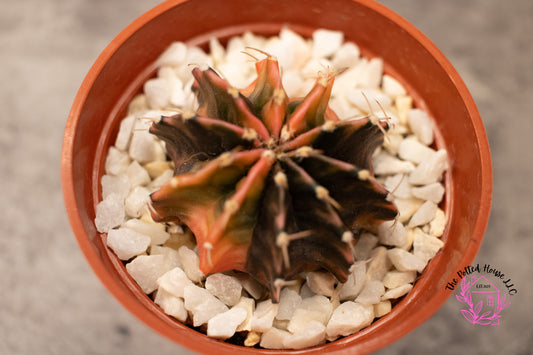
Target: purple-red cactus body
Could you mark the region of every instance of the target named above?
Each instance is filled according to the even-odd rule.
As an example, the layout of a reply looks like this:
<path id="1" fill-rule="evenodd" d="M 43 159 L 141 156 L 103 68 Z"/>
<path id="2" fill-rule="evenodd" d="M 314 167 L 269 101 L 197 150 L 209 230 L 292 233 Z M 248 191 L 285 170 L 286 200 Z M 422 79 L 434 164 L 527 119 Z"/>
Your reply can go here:
<path id="1" fill-rule="evenodd" d="M 383 131 L 388 128 L 386 120 L 374 124 L 368 117 L 355 120 L 340 121 L 328 105 L 335 75 L 320 76 L 307 96 L 299 99 L 289 99 L 282 86 L 278 61 L 269 57 L 256 63 L 258 77 L 249 87 L 237 91 L 213 70 L 193 69 L 194 87 L 200 106 L 195 114 L 164 117 L 150 128 L 151 132 L 166 142 L 167 151 L 175 166 L 175 176 L 151 196 L 152 214 L 155 221 L 184 223 L 191 229 L 197 241 L 200 257 L 200 268 L 205 273 L 235 270 L 247 272 L 271 291 L 272 299 L 278 300 L 280 282 L 297 277 L 299 273 L 319 269 L 329 270 L 341 283 L 346 281 L 353 259 L 352 250 L 358 234 L 382 221 L 395 218 L 397 211 L 394 205 L 386 199 L 388 192 L 373 179 L 371 155 L 383 141 Z"/>

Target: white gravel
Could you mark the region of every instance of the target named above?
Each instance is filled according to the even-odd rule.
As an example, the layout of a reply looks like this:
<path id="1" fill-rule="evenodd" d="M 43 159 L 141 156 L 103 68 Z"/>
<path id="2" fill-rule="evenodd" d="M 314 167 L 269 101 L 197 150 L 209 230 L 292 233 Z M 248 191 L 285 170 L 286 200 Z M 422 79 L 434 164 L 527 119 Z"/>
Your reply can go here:
<path id="1" fill-rule="evenodd" d="M 163 311 L 179 321 L 206 328 L 207 335 L 221 340 L 230 338 L 237 332 L 245 332 L 245 345 L 252 346 L 256 344 L 269 349 L 302 349 L 352 334 L 370 325 L 374 320 L 387 315 L 397 301 L 412 289 L 418 276 L 445 244 L 440 238 L 446 227 L 446 215 L 439 205 L 444 200 L 445 188 L 442 176 L 448 168 L 447 151 L 436 149 L 433 123 L 428 113 L 413 106 L 413 101 L 399 81 L 384 72 L 381 58 L 362 58 L 357 44 L 346 42 L 342 33 L 328 30 L 317 30 L 310 40 L 284 28 L 279 36 L 267 39 L 248 33 L 231 39 L 225 49 L 216 38 L 209 41 L 210 56 L 198 48 L 175 42 L 158 58 L 158 75 L 145 83 L 143 92 L 132 100 L 128 114 L 121 122 L 114 146 L 110 148 L 105 163 L 105 173 L 101 180 L 103 200 L 97 205 L 95 223 L 97 230 L 107 234 L 107 244 L 126 265 L 126 269 L 145 293 L 150 294 Z M 302 96 L 310 89 L 318 72 L 329 68 L 346 70 L 336 76 L 330 105 L 342 120 L 361 116 L 390 117 L 391 127 L 382 146 L 372 157 L 377 180 L 391 192 L 389 197 L 400 210 L 396 221 L 383 222 L 374 232 L 363 232 L 354 248 L 355 261 L 346 284 L 339 283 L 330 273 L 320 271 L 303 274 L 298 284 L 282 287 L 279 305 L 267 299 L 263 287 L 245 274 L 232 272 L 204 275 L 199 268 L 199 257 L 189 231 L 181 225 L 157 224 L 151 218 L 147 205 L 148 195 L 173 176 L 173 166 L 167 160 L 164 144 L 146 131 L 152 120 L 194 106 L 196 102 L 190 88 L 193 81 L 190 64 L 215 66 L 235 87 L 245 87 L 255 79 L 254 63 L 240 52 L 246 47 L 260 48 L 277 57 L 283 70 L 283 84 L 289 96 Z"/>

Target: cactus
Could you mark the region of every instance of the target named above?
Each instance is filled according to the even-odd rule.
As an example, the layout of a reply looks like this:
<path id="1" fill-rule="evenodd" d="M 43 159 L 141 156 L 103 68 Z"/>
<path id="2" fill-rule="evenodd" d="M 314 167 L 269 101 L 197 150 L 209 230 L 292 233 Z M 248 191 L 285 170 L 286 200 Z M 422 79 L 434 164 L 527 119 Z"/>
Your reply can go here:
<path id="1" fill-rule="evenodd" d="M 374 120 L 369 117 L 341 121 L 328 106 L 335 73 L 320 74 L 310 92 L 303 98 L 288 98 L 283 88 L 278 63 L 273 56 L 256 61 L 257 79 L 242 91 L 234 88 L 212 69 L 193 68 L 194 83 L 193 87 L 199 106 L 197 111 L 165 117 L 151 126 L 150 131 L 166 143 L 167 151 L 175 166 L 174 177 L 151 196 L 152 219 L 161 222 L 177 222 L 186 224 L 196 237 L 200 258 L 200 268 L 205 274 L 233 270 L 247 272 L 268 289 L 273 300 L 278 300 L 280 288 L 286 281 L 296 278 L 302 272 L 320 269 L 328 270 L 341 282 L 346 282 L 354 258 L 353 249 L 359 234 L 383 221 L 395 218 L 397 211 L 394 205 L 386 199 L 388 193 L 373 177 L 371 155 L 382 142 L 388 124 L 386 120 Z"/>

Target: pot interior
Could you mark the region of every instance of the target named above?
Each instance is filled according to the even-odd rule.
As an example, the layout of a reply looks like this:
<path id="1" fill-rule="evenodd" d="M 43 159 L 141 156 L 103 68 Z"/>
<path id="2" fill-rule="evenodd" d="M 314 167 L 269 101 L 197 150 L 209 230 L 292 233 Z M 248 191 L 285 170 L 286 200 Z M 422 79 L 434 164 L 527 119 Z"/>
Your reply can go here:
<path id="1" fill-rule="evenodd" d="M 365 57 L 379 56 L 384 60 L 386 72 L 399 80 L 413 98 L 417 107 L 427 110 L 434 120 L 436 135 L 436 147 L 448 149 L 450 168 L 445 177 L 446 198 L 443 206 L 449 222 L 444 235 L 445 246 L 430 263 L 413 289 L 389 314 L 358 333 L 325 346 L 330 350 L 340 350 L 350 347 L 352 351 L 366 352 L 375 350 L 395 340 L 415 327 L 437 310 L 451 293 L 444 288 L 457 269 L 470 264 L 479 246 L 487 220 L 491 186 L 490 159 L 485 135 L 477 109 L 457 73 L 431 42 L 399 16 L 373 2 L 345 0 L 256 1 L 228 0 L 222 3 L 216 0 L 168 1 L 143 15 L 122 32 L 104 51 L 91 69 L 78 93 L 67 124 L 63 155 L 63 176 L 65 197 L 70 219 L 80 246 L 97 274 L 108 288 L 127 308 L 152 327 L 171 339 L 197 351 L 208 352 L 235 353 L 237 347 L 207 338 L 165 315 L 140 289 L 127 273 L 122 264 L 105 245 L 105 238 L 96 231 L 94 224 L 95 208 L 100 198 L 100 181 L 108 148 L 114 143 L 120 121 L 124 116 L 128 103 L 155 71 L 154 61 L 174 40 L 205 47 L 210 37 L 220 38 L 223 43 L 232 36 L 249 31 L 266 36 L 275 35 L 285 25 L 308 38 L 317 27 L 343 31 L 346 40 L 356 42 Z M 310 351 L 324 351 L 323 346 Z"/>

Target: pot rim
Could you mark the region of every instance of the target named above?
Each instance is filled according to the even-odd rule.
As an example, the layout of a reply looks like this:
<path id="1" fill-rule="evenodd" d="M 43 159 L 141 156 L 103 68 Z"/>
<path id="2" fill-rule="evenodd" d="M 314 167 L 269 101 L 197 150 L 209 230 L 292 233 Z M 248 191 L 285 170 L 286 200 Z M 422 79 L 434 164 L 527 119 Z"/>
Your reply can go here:
<path id="1" fill-rule="evenodd" d="M 117 287 L 115 278 L 109 272 L 106 266 L 88 240 L 75 198 L 74 179 L 72 167 L 74 157 L 73 146 L 81 112 L 92 86 L 107 62 L 129 37 L 146 24 L 169 9 L 194 0 L 167 0 L 148 11 L 135 20 L 117 35 L 103 50 L 89 70 L 76 95 L 66 123 L 62 152 L 61 165 L 62 186 L 65 204 L 70 223 L 80 247 L 86 258 L 96 274 L 109 291 L 132 313 L 161 334 L 176 342 L 176 335 L 160 320 L 160 316 L 148 310 L 143 302 L 127 302 L 130 297 L 124 288 Z M 471 238 L 460 260 L 459 265 L 472 263 L 479 248 L 489 219 L 492 194 L 492 166 L 488 141 L 480 115 L 472 97 L 465 84 L 449 61 L 435 45 L 424 34 L 408 21 L 383 5 L 371 0 L 352 0 L 378 13 L 396 24 L 414 38 L 425 48 L 444 70 L 455 86 L 469 113 L 479 148 L 481 167 L 481 188 L 479 208 Z M 342 352 L 350 348 L 365 353 L 374 351 L 399 339 L 418 326 L 438 310 L 452 292 L 440 292 L 431 298 L 431 302 L 426 302 L 410 315 L 410 324 L 405 327 L 398 327 L 387 334 L 387 341 L 377 337 L 366 341 L 358 347 L 355 339 L 365 335 L 370 327 L 355 334 L 325 345 L 302 350 L 282 350 L 281 353 L 301 353 Z M 197 342 L 193 340 L 178 342 L 182 345 L 196 351 L 215 350 L 233 352 L 238 351 L 258 353 L 277 353 L 270 350 L 260 349 L 252 349 L 220 342 L 183 326 L 192 338 L 201 339 L 195 336 L 200 334 L 203 340 Z M 399 313 L 409 303 L 401 301 L 394 309 Z M 372 324 L 373 331 L 380 328 L 384 323 L 379 320 Z M 411 293 L 415 296 L 419 289 L 416 283 Z"/>

